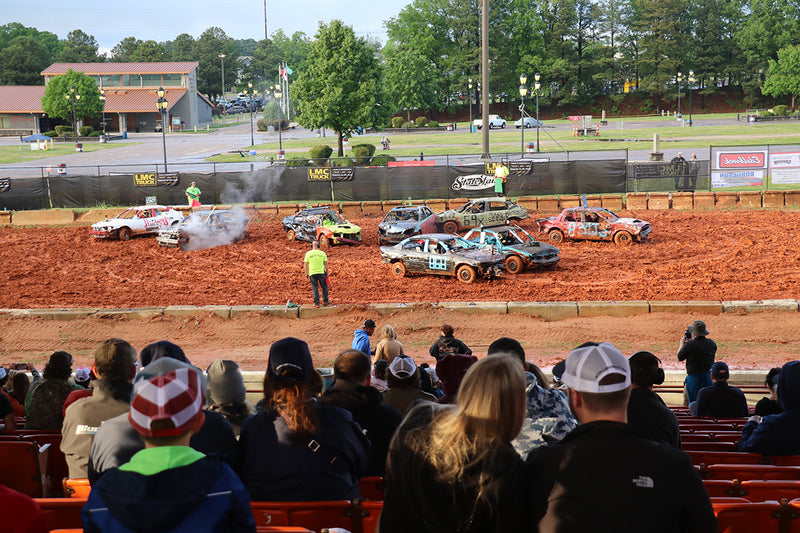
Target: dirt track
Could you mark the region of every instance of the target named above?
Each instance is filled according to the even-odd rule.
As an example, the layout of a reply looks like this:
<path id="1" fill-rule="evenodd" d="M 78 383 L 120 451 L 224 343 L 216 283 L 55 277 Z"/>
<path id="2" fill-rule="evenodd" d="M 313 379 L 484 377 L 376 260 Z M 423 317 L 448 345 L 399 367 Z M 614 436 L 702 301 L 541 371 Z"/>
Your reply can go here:
<path id="1" fill-rule="evenodd" d="M 620 213 L 649 220 L 655 227 L 649 242 L 621 248 L 609 243 L 562 243 L 561 260 L 556 268 L 467 285 L 450 278 L 430 276 L 395 278 L 380 260 L 376 238 L 378 218 L 353 219 L 363 230 L 363 246 L 329 248 L 333 302 L 353 304 L 376 302 L 643 300 L 731 300 L 800 298 L 800 247 L 796 246 L 800 217 L 798 211 L 734 211 L 714 212 L 641 211 Z M 93 242 L 86 227 L 46 228 L 0 228 L 1 265 L 0 308 L 82 307 L 136 307 L 180 304 L 223 305 L 310 303 L 310 289 L 302 269 L 302 258 L 309 245 L 286 240 L 277 217 L 251 223 L 249 239 L 239 244 L 185 253 L 159 248 L 153 238 L 136 238 L 129 242 Z M 482 352 L 491 340 L 503 334 L 522 338 L 533 360 L 548 366 L 575 345 L 588 339 L 615 341 L 625 352 L 646 347 L 672 362 L 676 342 L 687 323 L 696 318 L 706 319 L 722 354 L 744 366 L 765 367 L 796 357 L 793 342 L 800 330 L 800 313 L 707 316 L 648 315 L 632 319 L 577 319 L 548 323 L 522 316 L 467 315 L 425 309 L 383 320 L 397 326 L 400 338 L 415 356 L 424 356 L 442 321 L 452 322 L 459 336 Z M 10 319 L 0 321 L 0 360 L 30 358 L 39 361 L 54 349 L 66 349 L 86 360 L 97 342 L 112 335 L 130 339 L 137 348 L 164 337 L 179 342 L 198 363 L 224 355 L 242 361 L 246 367 L 261 370 L 270 342 L 289 334 L 308 339 L 321 365 L 349 344 L 353 331 L 366 316 L 365 311 L 354 311 L 331 318 L 299 321 L 257 318 L 224 321 L 208 316 L 198 321 L 163 317 L 147 321 L 125 322 L 102 319 L 68 322 Z M 533 229 L 532 220 L 522 224 Z"/>

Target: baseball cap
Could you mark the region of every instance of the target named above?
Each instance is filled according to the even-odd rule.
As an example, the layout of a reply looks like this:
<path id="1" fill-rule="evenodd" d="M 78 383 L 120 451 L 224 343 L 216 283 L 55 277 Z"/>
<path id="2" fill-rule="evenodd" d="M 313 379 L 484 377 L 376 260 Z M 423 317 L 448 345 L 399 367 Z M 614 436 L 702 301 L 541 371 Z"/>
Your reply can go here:
<path id="1" fill-rule="evenodd" d="M 173 437 L 182 435 L 204 419 L 202 408 L 204 401 L 200 376 L 191 368 L 180 368 L 145 380 L 138 381 L 134 386 L 134 393 L 129 414 L 129 420 L 138 433 L 145 437 Z"/>
<path id="2" fill-rule="evenodd" d="M 717 379 L 729 379 L 729 368 L 726 362 L 718 361 L 712 364 L 711 371 L 712 376 Z"/>
<path id="3" fill-rule="evenodd" d="M 364 323 L 363 329 L 364 328 L 374 328 L 376 327 L 376 323 L 371 319 L 366 319 Z"/>
<path id="4" fill-rule="evenodd" d="M 552 369 L 553 380 L 557 383 L 562 385 L 562 378 L 565 368 L 565 360 L 561 360 L 554 365 Z"/>
<path id="5" fill-rule="evenodd" d="M 89 368 L 82 367 L 75 370 L 75 374 L 74 378 L 76 382 L 80 382 L 80 383 L 89 381 L 90 377 L 90 372 Z"/>
<path id="6" fill-rule="evenodd" d="M 404 379 L 414 375 L 417 367 L 413 359 L 406 356 L 396 356 L 389 365 L 389 370 L 396 378 Z"/>
<path id="7" fill-rule="evenodd" d="M 310 352 L 307 343 L 297 338 L 288 337 L 274 342 L 270 348 L 268 367 L 268 374 L 270 378 L 278 382 L 287 383 L 299 383 L 307 381 L 311 377 L 313 370 L 313 365 Z"/>
<path id="8" fill-rule="evenodd" d="M 627 389 L 630 385 L 630 368 L 626 357 L 611 343 L 604 342 L 597 345 L 585 346 L 572 350 L 566 359 L 565 368 L 562 378 L 563 383 L 569 388 L 580 392 L 597 393 L 609 393 Z M 603 378 L 612 374 L 619 374 L 625 377 L 624 381 L 616 383 L 601 385 L 600 383 Z"/>

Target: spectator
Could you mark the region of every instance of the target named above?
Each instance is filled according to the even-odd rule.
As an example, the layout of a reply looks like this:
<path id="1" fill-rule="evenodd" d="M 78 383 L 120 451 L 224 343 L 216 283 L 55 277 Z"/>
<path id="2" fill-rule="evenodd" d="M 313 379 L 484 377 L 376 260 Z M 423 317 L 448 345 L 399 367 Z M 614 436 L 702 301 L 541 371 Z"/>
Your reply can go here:
<path id="1" fill-rule="evenodd" d="M 379 360 L 374 363 L 371 384 L 375 388 L 382 393 L 388 390 L 387 377 L 389 363 L 385 360 Z"/>
<path id="2" fill-rule="evenodd" d="M 94 484 L 101 475 L 108 470 L 128 462 L 143 446 L 143 442 L 130 422 L 127 414 L 123 414 L 107 420 L 98 430 L 93 440 L 88 463 L 88 476 L 90 483 Z M 205 424 L 190 438 L 190 447 L 204 454 L 214 456 L 229 464 L 234 470 L 238 471 L 240 460 L 239 450 L 235 435 L 229 423 L 221 414 L 211 411 L 205 411 Z M 201 383 L 205 389 L 203 372 L 187 363 L 168 357 L 161 357 L 140 370 L 134 381 L 134 385 L 141 380 L 145 380 L 183 368 L 189 368 L 200 375 Z"/>
<path id="3" fill-rule="evenodd" d="M 88 478 L 88 461 L 93 439 L 98 429 L 106 420 L 128 412 L 133 388 L 131 384 L 135 374 L 136 351 L 128 342 L 121 339 L 112 338 L 103 342 L 95 351 L 93 370 L 99 378 L 92 382 L 92 394 L 73 403 L 66 411 L 62 428 L 62 436 L 61 449 L 64 453 L 68 465 L 70 478 Z"/>
<path id="4" fill-rule="evenodd" d="M 716 418 L 733 417 L 747 417 L 749 413 L 747 402 L 743 392 L 739 388 L 728 385 L 729 369 L 726 363 L 717 360 L 711 367 L 712 386 L 701 389 L 698 394 L 696 403 L 693 411 L 690 403 L 690 410 L 695 416 Z"/>
<path id="5" fill-rule="evenodd" d="M 383 404 L 392 406 L 405 416 L 417 401 L 436 402 L 437 397 L 420 389 L 421 374 L 413 359 L 407 356 L 399 356 L 394 359 L 390 365 L 387 377 L 388 390 L 383 393 Z"/>
<path id="6" fill-rule="evenodd" d="M 565 360 L 561 360 L 554 365 L 552 369 L 552 374 L 554 383 L 553 387 L 555 388 L 562 389 L 563 387 L 562 376 L 564 372 L 565 368 Z"/>
<path id="7" fill-rule="evenodd" d="M 373 335 L 376 325 L 372 319 L 367 319 L 364 323 L 363 327 L 355 330 L 351 348 L 359 350 L 368 355 L 372 354 L 370 346 L 369 337 Z"/>
<path id="8" fill-rule="evenodd" d="M 526 383 L 526 414 L 520 433 L 514 440 L 512 444 L 521 457 L 526 457 L 530 451 L 539 446 L 559 441 L 576 426 L 576 421 L 571 412 L 564 391 L 549 388 L 546 377 L 536 365 L 532 365 L 533 372 L 525 371 Z M 491 356 L 504 353 L 512 355 L 526 365 L 524 348 L 517 340 L 506 337 L 495 340 L 489 347 L 486 355 Z"/>
<path id="9" fill-rule="evenodd" d="M 7 369 L 8 376 L 5 390 L 0 389 L 9 399 L 13 407 L 15 417 L 25 417 L 25 410 L 24 405 L 30 386 L 30 379 L 24 371 Z"/>
<path id="10" fill-rule="evenodd" d="M 13 431 L 17 429 L 14 417 L 14 407 L 9 396 L 0 388 L 0 421 L 4 422 L 5 431 Z M 8 378 L 8 374 L 5 368 L 0 367 L 0 387 L 3 385 Z"/>
<path id="11" fill-rule="evenodd" d="M 153 362 L 165 357 L 177 360 L 187 364 L 191 364 L 184 352 L 179 346 L 166 340 L 162 340 L 150 344 L 141 350 L 139 356 L 141 368 L 149 365 Z"/>
<path id="12" fill-rule="evenodd" d="M 443 357 L 437 362 L 436 371 L 442 384 L 444 395 L 438 399 L 438 403 L 451 404 L 456 402 L 456 398 L 461 382 L 469 368 L 477 361 L 477 357 L 472 355 L 452 354 Z"/>
<path id="13" fill-rule="evenodd" d="M 421 381 L 420 388 L 423 392 L 426 392 L 436 397 L 437 399 L 442 397 L 444 394 L 441 387 L 441 382 L 435 369 L 430 367 L 428 363 L 425 362 L 419 365 Z"/>
<path id="14" fill-rule="evenodd" d="M 392 326 L 387 324 L 382 328 L 382 339 L 375 348 L 375 353 L 372 359 L 372 364 L 380 360 L 385 360 L 390 363 L 396 356 L 404 354 L 404 349 L 402 344 L 396 340 L 397 338 L 396 332 Z"/>
<path id="15" fill-rule="evenodd" d="M 252 406 L 246 401 L 246 390 L 242 374 L 237 363 L 231 360 L 217 359 L 210 364 L 206 371 L 208 380 L 207 386 L 208 396 L 206 409 L 220 414 L 230 423 L 235 434 L 238 438 L 243 421 L 253 412 Z"/>
<path id="16" fill-rule="evenodd" d="M 51 530 L 47 526 L 41 509 L 37 502 L 32 498 L 0 483 L 0 514 L 3 518 L 3 531 L 10 533 L 47 533 Z"/>
<path id="17" fill-rule="evenodd" d="M 44 370 L 43 378 L 35 382 L 30 389 L 25 403 L 26 419 L 26 429 L 49 429 L 60 431 L 63 421 L 63 404 L 71 391 L 82 388 L 69 380 L 73 358 L 69 353 L 62 351 L 57 351 L 50 356 L 49 361 Z"/>
<path id="18" fill-rule="evenodd" d="M 685 395 L 684 404 L 688 406 L 691 402 L 695 401 L 699 390 L 712 384 L 708 373 L 715 359 L 717 347 L 714 341 L 706 337 L 709 333 L 704 322 L 698 320 L 688 327 L 685 335 L 681 339 L 677 356 L 679 361 L 686 361 Z"/>
<path id="19" fill-rule="evenodd" d="M 774 414 L 780 414 L 783 410 L 778 402 L 777 389 L 777 385 L 779 380 L 780 368 L 776 367 L 771 369 L 766 375 L 765 384 L 769 392 L 769 397 L 763 397 L 755 404 L 754 415 L 763 416 Z"/>
<path id="20" fill-rule="evenodd" d="M 800 454 L 800 361 L 791 361 L 782 366 L 779 375 L 777 389 L 778 401 L 783 410 L 780 414 L 764 416 L 755 415 L 749 418 L 742 431 L 742 437 L 739 441 L 739 451 L 760 453 L 768 455 L 795 455 Z"/>
<path id="21" fill-rule="evenodd" d="M 628 424 L 638 429 L 641 433 L 658 442 L 662 442 L 679 449 L 681 445 L 679 423 L 675 413 L 669 409 L 659 395 L 653 392 L 653 386 L 663 384 L 665 377 L 664 371 L 660 366 L 661 360 L 649 351 L 638 351 L 628 358 L 631 375 L 631 390 L 627 410 Z"/>
<path id="22" fill-rule="evenodd" d="M 523 463 L 509 442 L 519 433 L 525 411 L 523 368 L 512 356 L 503 355 L 483 359 L 472 366 L 465 377 L 455 406 L 442 406 L 428 403 L 415 406 L 403 422 L 392 442 L 387 463 L 385 499 L 379 525 L 381 533 L 437 531 L 472 533 L 501 533 L 523 530 Z"/>
<path id="23" fill-rule="evenodd" d="M 190 447 L 190 438 L 202 427 L 205 418 L 202 409 L 204 402 L 201 375 L 190 368 L 183 367 L 148 379 L 137 380 L 128 419 L 145 443 L 145 449 L 139 451 L 125 464 L 108 472 L 93 486 L 89 499 L 82 512 L 84 531 L 211 531 L 256 532 L 247 492 L 242 483 L 228 465 L 206 456 Z"/>
<path id="24" fill-rule="evenodd" d="M 627 408 L 630 386 L 630 370 L 625 356 L 609 343 L 587 343 L 569 352 L 563 377 L 572 410 L 581 424 L 557 444 L 536 448 L 528 458 L 532 495 L 533 524 L 538 525 L 538 530 L 556 533 L 570 531 L 592 531 L 639 532 L 643 530 L 663 532 L 716 532 L 716 520 L 704 485 L 686 453 L 645 438 L 627 423 Z"/>
<path id="25" fill-rule="evenodd" d="M 454 353 L 458 354 L 471 355 L 472 351 L 461 340 L 454 338 L 454 328 L 448 324 L 443 324 L 441 328 L 441 335 L 433 344 L 429 350 L 430 355 L 436 359 L 437 361 L 443 357 Z"/>
<path id="26" fill-rule="evenodd" d="M 80 386 L 80 389 L 72 391 L 67 397 L 63 405 L 63 412 L 65 416 L 67 408 L 79 399 L 90 396 L 94 393 L 91 387 L 91 383 L 97 378 L 90 369 L 83 367 L 75 370 L 74 375 L 74 382 Z"/>
<path id="27" fill-rule="evenodd" d="M 93 378 L 90 369 L 85 367 L 82 367 L 75 370 L 74 375 L 74 382 L 80 386 L 84 389 L 88 389 L 90 383 Z"/>
<path id="28" fill-rule="evenodd" d="M 308 345 L 304 341 L 294 338 L 284 338 L 271 345 L 264 381 L 264 410 L 244 421 L 240 438 L 243 454 L 243 481 L 254 501 L 310 501 L 351 499 L 360 497 L 358 481 L 367 470 L 370 454 L 370 444 L 348 410 L 330 405 L 320 405 L 314 397 L 321 389 L 321 378 L 313 367 Z"/>
<path id="29" fill-rule="evenodd" d="M 370 386 L 370 362 L 368 356 L 359 350 L 346 350 L 337 356 L 334 362 L 334 383 L 324 393 L 321 398 L 321 403 L 325 405 L 334 405 L 350 411 L 354 419 L 364 431 L 371 444 L 372 452 L 370 465 L 364 475 L 371 476 L 384 476 L 385 466 L 390 440 L 402 420 L 402 416 L 398 410 L 388 405 L 382 405 L 382 395 L 378 390 Z"/>

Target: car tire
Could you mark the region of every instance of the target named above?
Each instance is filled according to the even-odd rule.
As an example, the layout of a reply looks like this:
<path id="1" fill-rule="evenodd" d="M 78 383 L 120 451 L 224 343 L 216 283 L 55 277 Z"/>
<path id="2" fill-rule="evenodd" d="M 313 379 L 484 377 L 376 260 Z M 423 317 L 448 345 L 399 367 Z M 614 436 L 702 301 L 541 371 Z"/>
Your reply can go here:
<path id="1" fill-rule="evenodd" d="M 532 122 L 527 124 L 524 126 L 528 129 L 531 129 L 533 126 Z"/>
<path id="2" fill-rule="evenodd" d="M 488 128 L 490 129 L 493 129 L 494 127 L 492 123 L 491 122 L 488 124 Z"/>
<path id="3" fill-rule="evenodd" d="M 296 232 L 293 230 L 291 229 L 287 231 L 287 238 L 289 241 L 293 241 L 296 240 Z"/>
<path id="4" fill-rule="evenodd" d="M 407 270 L 404 264 L 400 261 L 399 261 L 392 264 L 392 273 L 397 277 L 405 277 Z"/>
<path id="5" fill-rule="evenodd" d="M 552 229 L 548 234 L 549 240 L 553 243 L 560 243 L 564 241 L 564 233 L 559 229 Z"/>
<path id="6" fill-rule="evenodd" d="M 518 274 L 523 272 L 525 267 L 524 263 L 521 257 L 515 255 L 511 255 L 505 259 L 505 265 L 506 271 L 512 274 Z"/>
<path id="7" fill-rule="evenodd" d="M 620 231 L 614 235 L 614 240 L 615 244 L 622 246 L 626 246 L 632 243 L 633 239 L 632 235 L 626 231 Z"/>
<path id="8" fill-rule="evenodd" d="M 476 278 L 476 273 L 474 268 L 468 265 L 462 265 L 457 268 L 456 275 L 459 281 L 464 282 L 462 283 L 470 284 L 474 282 Z"/>
<path id="9" fill-rule="evenodd" d="M 516 130 L 517 129 L 519 129 L 522 127 L 520 126 L 515 125 Z"/>
<path id="10" fill-rule="evenodd" d="M 121 227 L 118 232 L 119 238 L 122 241 L 128 241 L 131 239 L 132 233 L 130 228 L 126 227 Z"/>
<path id="11" fill-rule="evenodd" d="M 324 235 L 320 235 L 318 239 L 318 240 L 320 247 L 326 247 L 330 245 L 330 241 L 328 237 Z"/>
<path id="12" fill-rule="evenodd" d="M 501 124 L 501 129 L 505 129 L 506 125 L 506 123 L 504 122 L 502 123 Z"/>
<path id="13" fill-rule="evenodd" d="M 444 233 L 452 234 L 456 234 L 459 228 L 458 222 L 450 220 L 452 221 L 448 221 L 443 224 L 443 229 Z"/>

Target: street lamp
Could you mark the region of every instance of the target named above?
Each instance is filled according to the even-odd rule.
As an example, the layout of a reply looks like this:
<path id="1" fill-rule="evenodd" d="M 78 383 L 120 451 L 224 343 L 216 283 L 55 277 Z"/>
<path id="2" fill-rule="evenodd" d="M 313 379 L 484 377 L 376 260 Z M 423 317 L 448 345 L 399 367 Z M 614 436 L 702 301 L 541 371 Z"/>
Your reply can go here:
<path id="1" fill-rule="evenodd" d="M 520 76 L 520 82 L 519 91 L 521 98 L 521 103 L 519 107 L 521 115 L 521 158 L 524 158 L 524 150 L 525 112 L 524 99 L 528 92 L 528 88 L 526 84 L 527 80 L 527 75 L 523 73 Z"/>
<path id="2" fill-rule="evenodd" d="M 221 75 L 222 87 L 222 91 L 221 95 L 224 101 L 225 96 L 224 69 L 224 58 L 227 56 L 224 54 L 219 54 L 218 56 L 221 60 Z"/>
<path id="3" fill-rule="evenodd" d="M 695 81 L 694 74 L 693 70 L 689 70 L 689 75 L 687 81 L 688 81 L 688 85 L 690 101 L 690 108 L 689 115 L 690 113 L 688 124 L 691 128 L 693 123 L 692 116 L 692 86 Z"/>
<path id="4" fill-rule="evenodd" d="M 162 86 L 158 88 L 157 93 L 159 97 L 156 102 L 156 106 L 162 118 L 162 139 L 164 159 L 164 172 L 167 173 L 167 158 L 165 137 L 165 133 L 167 118 L 167 111 L 168 101 L 164 98 L 165 92 Z"/>
<path id="5" fill-rule="evenodd" d="M 537 134 L 536 149 L 537 154 L 540 150 L 539 134 L 540 130 L 539 111 L 539 98 L 541 85 L 540 84 L 540 74 L 536 73 L 534 77 L 535 80 L 534 91 L 536 98 L 536 132 Z"/>
<path id="6" fill-rule="evenodd" d="M 279 136 L 279 155 L 283 153 L 282 146 L 282 140 L 281 136 L 282 124 L 282 93 L 280 84 L 276 84 L 273 92 L 274 96 L 279 102 L 278 130 Z"/>
<path id="7" fill-rule="evenodd" d="M 76 117 L 76 108 L 75 104 L 79 99 L 80 101 L 81 95 L 76 92 L 75 86 L 71 86 L 68 93 L 65 96 L 67 100 L 71 103 L 72 109 L 72 118 L 74 137 L 77 146 L 78 140 L 78 135 Z"/>
<path id="8" fill-rule="evenodd" d="M 99 94 L 100 92 L 99 99 L 101 102 L 103 107 L 102 111 L 103 133 L 103 138 L 106 139 L 106 129 L 105 114 L 105 110 L 106 98 L 104 89 L 99 89 Z"/>
<path id="9" fill-rule="evenodd" d="M 250 118 L 251 140 L 251 146 L 255 145 L 254 144 L 253 120 L 253 111 L 252 96 L 248 103 L 248 110 L 250 114 Z M 248 86 L 250 90 L 251 94 L 254 94 L 252 90 L 252 82 L 248 82 Z M 244 90 L 243 93 L 247 96 L 249 90 Z"/>
<path id="10" fill-rule="evenodd" d="M 469 108 L 469 133 L 473 132 L 473 125 L 471 97 L 471 93 L 473 86 L 473 79 L 469 77 L 468 82 L 468 86 Z"/>
<path id="11" fill-rule="evenodd" d="M 678 72 L 676 78 L 678 86 L 678 115 L 682 120 L 681 105 L 681 81 L 683 80 L 683 76 L 681 72 Z"/>

